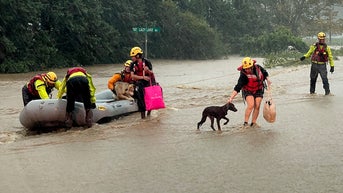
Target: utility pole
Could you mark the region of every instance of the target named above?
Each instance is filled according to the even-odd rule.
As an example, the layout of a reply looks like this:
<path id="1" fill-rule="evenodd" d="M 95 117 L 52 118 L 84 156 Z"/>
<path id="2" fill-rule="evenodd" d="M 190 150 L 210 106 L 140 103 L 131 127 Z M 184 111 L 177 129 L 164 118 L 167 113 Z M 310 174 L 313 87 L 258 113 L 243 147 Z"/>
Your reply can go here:
<path id="1" fill-rule="evenodd" d="M 144 56 L 146 59 L 148 56 L 148 32 L 160 32 L 160 27 L 147 27 L 147 23 L 145 23 L 145 27 L 133 27 L 132 30 L 134 32 L 144 32 L 145 39 L 144 52 L 145 53 Z"/>
<path id="2" fill-rule="evenodd" d="M 145 22 L 145 30 L 146 28 L 145 33 L 145 58 L 149 57 L 148 56 L 148 52 L 147 43 L 148 45 L 147 33 L 148 29 L 147 31 L 147 22 Z"/>

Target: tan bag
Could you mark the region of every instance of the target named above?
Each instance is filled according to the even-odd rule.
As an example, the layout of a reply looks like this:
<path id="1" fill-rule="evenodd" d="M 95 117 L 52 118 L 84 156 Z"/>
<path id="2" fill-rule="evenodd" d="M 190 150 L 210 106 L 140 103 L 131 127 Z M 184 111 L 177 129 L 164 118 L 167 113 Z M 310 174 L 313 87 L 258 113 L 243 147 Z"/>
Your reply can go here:
<path id="1" fill-rule="evenodd" d="M 263 116 L 266 121 L 270 123 L 271 123 L 275 122 L 276 118 L 276 108 L 275 104 L 272 99 L 271 96 L 269 89 L 267 92 L 268 93 L 268 97 L 264 104 L 263 112 Z"/>

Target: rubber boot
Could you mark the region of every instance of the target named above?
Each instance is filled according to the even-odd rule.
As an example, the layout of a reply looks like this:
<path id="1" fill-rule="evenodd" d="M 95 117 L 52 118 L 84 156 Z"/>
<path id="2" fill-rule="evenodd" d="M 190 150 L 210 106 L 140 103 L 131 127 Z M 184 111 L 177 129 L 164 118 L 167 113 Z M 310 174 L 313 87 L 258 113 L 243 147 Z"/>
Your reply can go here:
<path id="1" fill-rule="evenodd" d="M 325 89 L 325 95 L 330 95 L 330 89 Z"/>
<path id="2" fill-rule="evenodd" d="M 310 94 L 315 94 L 316 83 L 316 79 L 311 79 L 310 82 Z"/>
<path id="3" fill-rule="evenodd" d="M 145 111 L 142 111 L 141 114 L 141 118 L 144 119 L 145 119 Z"/>
<path id="4" fill-rule="evenodd" d="M 68 112 L 66 113 L 65 122 L 65 127 L 67 128 L 71 128 L 73 123 L 72 114 L 72 112 Z"/>
<path id="5" fill-rule="evenodd" d="M 91 110 L 92 109 L 86 109 L 86 117 L 85 122 L 86 120 L 86 125 L 88 128 L 92 127 L 92 123 L 93 113 Z"/>
<path id="6" fill-rule="evenodd" d="M 329 84 L 327 83 L 326 82 L 323 86 L 323 87 L 325 91 L 325 95 L 330 95 L 330 93 Z"/>

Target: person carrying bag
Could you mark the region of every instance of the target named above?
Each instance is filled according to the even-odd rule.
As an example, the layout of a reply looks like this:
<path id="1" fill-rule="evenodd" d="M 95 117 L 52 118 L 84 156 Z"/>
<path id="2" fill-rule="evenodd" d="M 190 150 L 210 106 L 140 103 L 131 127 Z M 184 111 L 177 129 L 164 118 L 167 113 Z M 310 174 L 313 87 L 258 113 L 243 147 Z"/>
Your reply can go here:
<path id="1" fill-rule="evenodd" d="M 150 84 L 149 86 L 144 88 L 144 100 L 146 108 L 147 111 L 156 110 L 158 109 L 165 108 L 165 105 L 163 97 L 163 91 L 161 86 L 156 82 L 153 85 L 150 79 Z"/>

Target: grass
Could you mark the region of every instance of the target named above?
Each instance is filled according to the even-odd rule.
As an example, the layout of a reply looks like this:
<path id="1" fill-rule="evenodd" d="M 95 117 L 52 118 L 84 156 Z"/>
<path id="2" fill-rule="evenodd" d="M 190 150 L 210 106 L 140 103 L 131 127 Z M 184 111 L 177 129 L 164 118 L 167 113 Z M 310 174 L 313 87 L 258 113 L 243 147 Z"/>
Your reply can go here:
<path id="1" fill-rule="evenodd" d="M 267 68 L 272 68 L 278 66 L 293 66 L 300 65 L 304 64 L 300 61 L 300 57 L 304 55 L 303 54 L 296 50 L 289 50 L 281 52 L 271 54 L 267 56 L 266 55 L 263 65 Z"/>
<path id="2" fill-rule="evenodd" d="M 306 53 L 302 53 L 296 50 L 288 50 L 281 52 L 277 53 L 273 53 L 266 56 L 265 59 L 264 63 L 263 63 L 266 68 L 272 68 L 278 66 L 290 66 L 303 65 L 304 63 L 300 61 L 300 57 L 304 55 Z M 328 44 L 333 48 L 339 48 L 340 46 L 340 49 L 331 49 L 334 60 L 338 60 L 338 56 L 343 56 L 343 45 L 342 47 L 343 38 L 332 38 L 332 40 L 333 44 Z M 309 39 L 305 39 L 309 41 L 307 41 L 303 40 L 309 45 L 310 45 L 316 41 L 316 39 L 312 39 L 310 42 Z"/>

